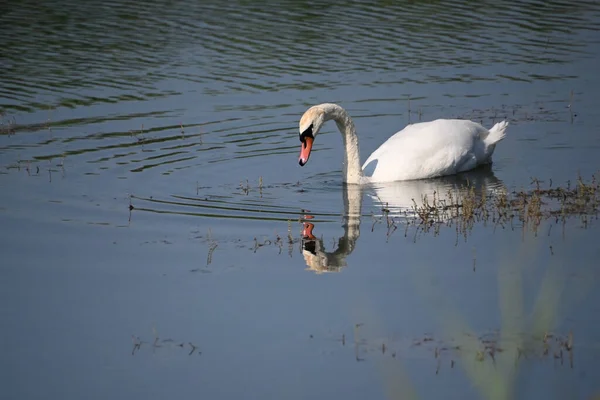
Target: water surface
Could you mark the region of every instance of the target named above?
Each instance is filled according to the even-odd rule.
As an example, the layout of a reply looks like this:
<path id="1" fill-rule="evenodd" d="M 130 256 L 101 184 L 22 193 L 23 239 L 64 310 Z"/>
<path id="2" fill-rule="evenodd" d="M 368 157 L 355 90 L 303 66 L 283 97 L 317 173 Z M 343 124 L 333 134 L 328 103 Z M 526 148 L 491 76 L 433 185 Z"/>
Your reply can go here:
<path id="1" fill-rule="evenodd" d="M 595 2 L 358 2 L 150 1 L 140 6 L 121 1 L 8 1 L 1 14 L 0 131 L 0 309 L 2 317 L 2 398 L 242 398 L 410 398 L 589 398 L 600 391 L 597 382 L 598 299 L 596 294 L 597 224 L 595 216 L 544 220 L 535 229 L 516 218 L 505 224 L 481 220 L 468 227 L 441 219 L 429 230 L 411 220 L 412 200 L 451 192 L 461 194 L 472 183 L 478 196 L 530 188 L 532 177 L 552 186 L 574 184 L 580 174 L 587 181 L 600 169 L 597 103 L 600 6 Z M 298 167 L 297 121 L 306 108 L 320 102 L 337 102 L 353 115 L 364 159 L 391 134 L 409 123 L 443 117 L 469 118 L 489 126 L 503 118 L 511 122 L 506 140 L 497 147 L 492 168 L 453 178 L 368 187 L 361 191 L 341 185 L 341 141 L 333 122 L 323 128 L 308 166 Z M 560 345 L 572 332 L 573 352 Z M 486 342 L 504 347 L 492 357 Z M 306 240 L 307 222 L 315 239 Z"/>

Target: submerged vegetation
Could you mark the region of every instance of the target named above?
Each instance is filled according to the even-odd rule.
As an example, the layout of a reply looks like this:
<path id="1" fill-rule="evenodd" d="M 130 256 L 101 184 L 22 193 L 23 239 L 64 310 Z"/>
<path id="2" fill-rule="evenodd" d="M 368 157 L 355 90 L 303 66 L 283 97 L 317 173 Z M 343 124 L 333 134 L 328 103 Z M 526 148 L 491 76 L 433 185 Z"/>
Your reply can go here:
<path id="1" fill-rule="evenodd" d="M 356 362 L 371 361 L 378 365 L 389 398 L 420 398 L 411 379 L 412 363 L 430 356 L 432 375 L 445 374 L 457 368 L 463 371 L 481 398 L 505 399 L 514 398 L 518 390 L 519 370 L 534 363 L 543 362 L 553 368 L 577 369 L 577 350 L 581 356 L 593 345 L 580 338 L 587 334 L 567 317 L 593 287 L 594 275 L 589 263 L 554 256 L 535 272 L 536 280 L 530 282 L 533 270 L 530 264 L 539 253 L 539 245 L 546 242 L 535 237 L 542 233 L 549 236 L 554 225 L 564 227 L 579 223 L 584 230 L 599 216 L 600 190 L 596 175 L 588 179 L 579 178 L 562 186 L 532 178 L 530 188 L 517 190 L 480 187 L 470 184 L 441 193 L 414 199 L 412 206 L 401 210 L 384 203 L 370 228 L 372 233 L 378 225 L 384 226 L 387 240 L 403 226 L 407 237 L 411 228 L 417 235 L 431 233 L 436 236 L 445 228 L 455 229 L 458 238 L 470 235 L 476 225 L 523 231 L 523 243 L 517 248 L 512 248 L 487 271 L 497 273 L 498 315 L 499 325 L 491 331 L 482 332 L 472 327 L 463 303 L 454 304 L 455 295 L 438 287 L 432 288 L 431 283 L 439 279 L 438 270 L 431 268 L 426 259 L 413 261 L 412 277 L 417 298 L 434 309 L 434 316 L 441 329 L 413 340 L 389 329 L 397 329 L 397 315 L 378 315 L 374 309 L 356 312 L 361 321 L 349 332 L 334 335 L 334 339 L 349 353 L 353 353 Z M 339 271 L 339 265 L 320 264 L 317 273 Z M 332 260 L 332 252 L 322 252 L 320 259 Z"/>
<path id="2" fill-rule="evenodd" d="M 398 234 L 415 241 L 422 236 L 431 234 L 435 237 L 445 230 L 453 230 L 456 234 L 456 244 L 467 240 L 476 225 L 495 230 L 499 229 L 518 230 L 538 236 L 543 229 L 543 234 L 549 236 L 558 229 L 564 235 L 567 222 L 578 223 L 584 228 L 598 218 L 600 203 L 600 185 L 596 174 L 587 179 L 581 177 L 557 186 L 552 180 L 544 181 L 532 178 L 529 189 L 508 190 L 502 185 L 491 186 L 479 185 L 469 181 L 442 192 L 423 194 L 404 207 L 390 207 L 388 203 L 361 212 L 362 190 L 352 194 L 341 217 L 344 221 L 344 235 L 326 241 L 318 232 L 320 224 L 336 221 L 338 215 L 329 213 L 313 213 L 307 210 L 276 206 L 263 206 L 263 195 L 272 198 L 272 191 L 277 185 L 265 185 L 260 177 L 252 187 L 247 179 L 232 189 L 231 198 L 211 196 L 201 193 L 199 183 L 194 188 L 194 196 L 174 196 L 176 201 L 129 196 L 128 216 L 131 221 L 131 211 L 179 214 L 187 216 L 239 218 L 249 220 L 276 220 L 286 223 L 285 229 L 268 234 L 259 233 L 246 243 L 240 238 L 232 238 L 229 243 L 237 248 L 246 248 L 254 253 L 272 250 L 292 257 L 295 248 L 304 257 L 309 269 L 318 272 L 340 272 L 346 265 L 346 258 L 353 250 L 361 231 L 357 228 L 363 223 L 371 233 L 383 229 L 387 241 L 398 240 Z M 206 268 L 212 263 L 215 250 L 221 251 L 228 247 L 228 242 L 210 236 L 207 242 Z M 295 189 L 301 183 L 282 186 Z M 473 253 L 473 269 L 476 269 L 476 257 Z M 326 251 L 326 242 L 333 248 Z M 300 225 L 299 232 L 293 227 Z M 132 205 L 133 200 L 141 205 Z"/>
<path id="3" fill-rule="evenodd" d="M 578 177 L 575 183 L 567 182 L 565 186 L 553 186 L 552 179 L 546 183 L 537 179 L 532 179 L 532 188 L 512 191 L 500 190 L 476 190 L 475 186 L 469 184 L 461 190 L 450 190 L 442 196 L 435 191 L 431 197 L 425 194 L 419 199 L 413 199 L 412 207 L 397 214 L 392 214 L 387 206 L 382 207 L 382 215 L 377 217 L 373 214 L 373 231 L 375 226 L 384 221 L 388 231 L 387 236 L 391 235 L 401 224 L 405 224 L 405 236 L 407 236 L 410 226 L 415 228 L 415 240 L 419 233 L 429 233 L 438 234 L 443 227 L 455 227 L 457 234 L 466 237 L 476 223 L 491 224 L 495 227 L 515 229 L 516 228 L 529 229 L 537 235 L 542 221 L 550 221 L 556 224 L 564 224 L 569 218 L 579 218 L 584 228 L 592 220 L 598 219 L 598 214 L 600 203 L 600 188 L 596 176 L 592 175 L 591 179 L 586 182 L 582 177 Z"/>
<path id="4" fill-rule="evenodd" d="M 510 191 L 498 186 L 491 188 L 481 185 L 476 185 L 468 181 L 443 193 L 422 194 L 420 198 L 412 200 L 412 206 L 400 207 L 381 202 L 382 206 L 370 214 L 373 220 L 369 230 L 374 233 L 377 226 L 383 226 L 387 242 L 391 241 L 395 232 L 404 232 L 404 237 L 412 237 L 413 241 L 425 234 L 439 235 L 443 229 L 453 229 L 456 233 L 456 246 L 461 238 L 466 241 L 476 224 L 480 224 L 491 229 L 501 229 L 520 230 L 537 236 L 542 228 L 548 230 L 543 232 L 550 237 L 553 226 L 558 226 L 564 236 L 567 221 L 578 221 L 585 229 L 593 220 L 597 220 L 600 203 L 600 190 L 596 175 L 587 181 L 580 177 L 574 183 L 568 182 L 563 186 L 554 186 L 551 180 L 546 184 L 538 179 L 532 179 L 530 188 Z M 337 248 L 326 251 L 323 238 L 316 236 L 313 231 L 318 223 L 314 221 L 306 221 L 313 216 L 304 216 L 299 221 L 303 223 L 302 244 L 302 252 L 309 269 L 317 273 L 341 271 L 346 265 L 346 258 L 352 251 L 360 233 L 357 227 L 361 224 L 360 209 L 360 195 L 354 195 L 353 203 L 346 206 L 356 208 L 354 213 L 345 210 L 344 219 L 344 234 L 337 242 Z M 473 253 L 473 269 L 476 270 L 476 257 Z M 549 253 L 554 254 L 551 244 Z"/>
<path id="5" fill-rule="evenodd" d="M 437 362 L 433 364 L 436 376 L 444 367 L 453 368 L 460 362 L 475 362 L 496 364 L 499 357 L 505 357 L 509 354 L 515 358 L 511 360 L 516 366 L 529 360 L 552 360 L 556 366 L 566 366 L 574 369 L 574 337 L 573 332 L 562 334 L 547 332 L 540 334 L 513 334 L 506 338 L 506 333 L 497 330 L 478 335 L 465 331 L 460 336 L 450 339 L 438 338 L 428 334 L 411 340 L 403 337 L 377 338 L 369 338 L 368 334 L 362 333 L 364 323 L 357 323 L 353 328 L 351 334 L 343 334 L 331 337 L 325 336 L 321 338 L 311 334 L 310 339 L 323 339 L 329 341 L 333 340 L 337 342 L 343 347 L 349 347 L 354 353 L 355 361 L 359 362 L 378 355 L 395 359 L 406 358 L 410 352 L 426 353 Z"/>

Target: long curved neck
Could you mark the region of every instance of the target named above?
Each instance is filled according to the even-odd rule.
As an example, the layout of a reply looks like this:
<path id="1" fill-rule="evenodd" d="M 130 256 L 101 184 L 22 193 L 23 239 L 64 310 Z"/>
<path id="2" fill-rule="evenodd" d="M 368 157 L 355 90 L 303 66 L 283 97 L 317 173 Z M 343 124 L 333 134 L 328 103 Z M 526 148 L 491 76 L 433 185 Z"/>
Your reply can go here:
<path id="1" fill-rule="evenodd" d="M 359 183 L 362 176 L 362 172 L 360 164 L 359 145 L 358 139 L 353 121 L 347 112 L 341 107 L 335 104 L 324 104 L 323 108 L 325 112 L 325 120 L 334 119 L 342 136 L 345 149 L 343 168 L 343 173 L 346 183 L 355 184 Z"/>

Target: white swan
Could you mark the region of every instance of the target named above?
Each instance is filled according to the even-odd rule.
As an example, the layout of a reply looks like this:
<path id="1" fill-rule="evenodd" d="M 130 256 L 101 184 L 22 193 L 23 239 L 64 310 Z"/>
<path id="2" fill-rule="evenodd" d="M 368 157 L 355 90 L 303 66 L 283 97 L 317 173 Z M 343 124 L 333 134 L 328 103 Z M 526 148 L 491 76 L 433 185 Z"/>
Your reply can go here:
<path id="1" fill-rule="evenodd" d="M 310 107 L 300 119 L 299 127 L 301 146 L 299 163 L 302 167 L 308 161 L 314 140 L 325 121 L 333 119 L 342 134 L 345 150 L 343 169 L 344 181 L 353 184 L 373 182 L 386 182 L 429 178 L 454 174 L 470 170 L 480 165 L 490 163 L 496 144 L 505 137 L 508 122 L 504 121 L 497 123 L 489 130 L 472 121 L 455 119 L 441 119 L 409 125 L 389 138 L 367 158 L 361 169 L 360 163 L 358 139 L 353 122 L 349 115 L 341 106 L 331 103 L 324 103 Z"/>

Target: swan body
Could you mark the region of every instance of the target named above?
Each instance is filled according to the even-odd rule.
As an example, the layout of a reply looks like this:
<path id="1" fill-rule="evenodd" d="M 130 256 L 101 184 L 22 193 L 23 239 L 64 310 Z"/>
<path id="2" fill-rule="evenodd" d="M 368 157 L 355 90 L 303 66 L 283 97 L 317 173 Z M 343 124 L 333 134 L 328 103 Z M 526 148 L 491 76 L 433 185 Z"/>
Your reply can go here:
<path id="1" fill-rule="evenodd" d="M 335 121 L 342 135 L 345 147 L 344 164 L 344 182 L 351 183 L 385 182 L 424 179 L 455 174 L 473 169 L 481 165 L 490 163 L 497 143 L 504 139 L 508 122 L 504 121 L 497 123 L 489 130 L 474 121 L 454 119 L 440 119 L 412 124 L 388 138 L 383 144 L 370 155 L 361 168 L 359 154 L 358 139 L 352 119 L 341 106 L 331 103 L 323 103 L 309 108 L 300 119 L 299 129 L 302 145 L 299 162 L 301 166 L 305 165 L 309 158 L 313 142 L 324 122 L 331 119 Z"/>

